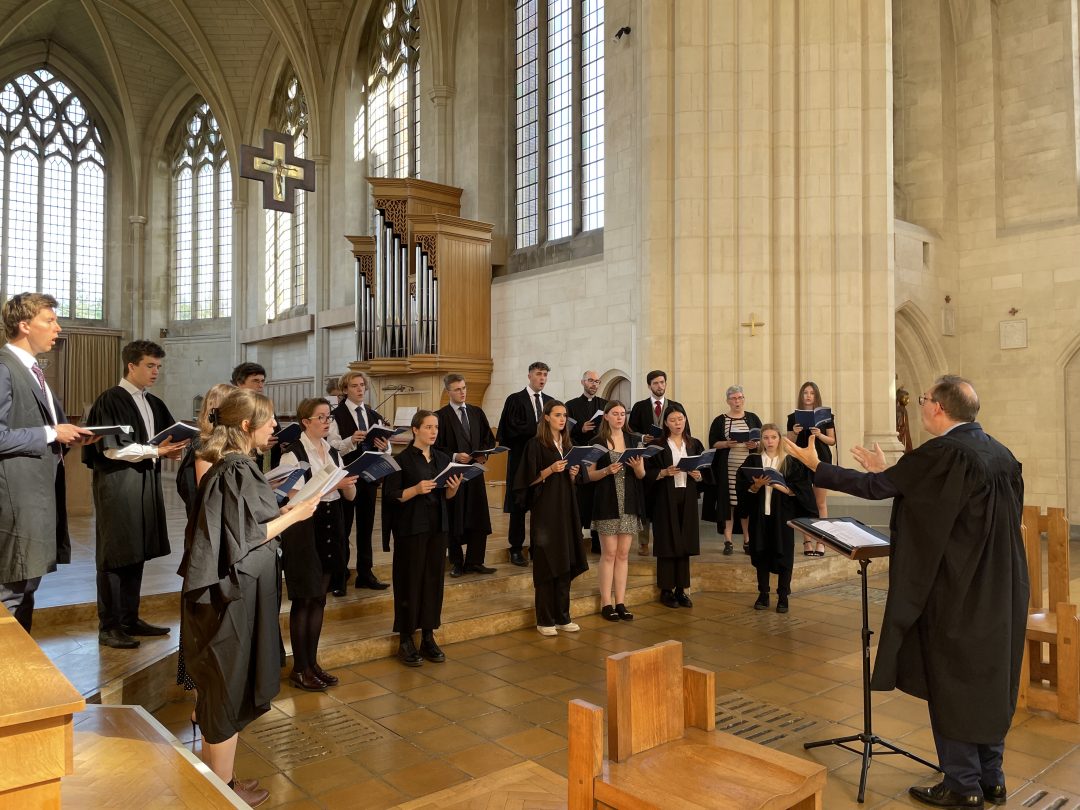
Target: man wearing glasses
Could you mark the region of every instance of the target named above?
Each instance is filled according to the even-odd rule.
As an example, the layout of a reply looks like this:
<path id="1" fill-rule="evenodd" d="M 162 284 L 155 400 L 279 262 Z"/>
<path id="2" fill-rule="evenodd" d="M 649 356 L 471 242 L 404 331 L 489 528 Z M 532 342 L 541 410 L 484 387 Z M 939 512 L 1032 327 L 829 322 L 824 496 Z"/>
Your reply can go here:
<path id="1" fill-rule="evenodd" d="M 601 382 L 600 375 L 595 370 L 588 370 L 582 375 L 581 382 L 583 390 L 582 395 L 569 400 L 565 403 L 569 417 L 576 421 L 570 432 L 573 445 L 590 445 L 595 443 L 601 421 L 600 417 L 593 418 L 598 410 L 602 411 L 607 404 L 607 400 L 597 395 Z M 578 488 L 578 504 L 583 529 L 590 533 L 592 553 L 600 554 L 599 535 L 591 530 L 592 498 L 593 487 L 587 486 Z"/>
<path id="2" fill-rule="evenodd" d="M 934 807 L 975 808 L 1007 802 L 1002 763 L 1005 737 L 1016 705 L 1023 650 L 1029 585 L 1025 553 L 1020 532 L 1023 492 L 1022 469 L 1008 449 L 986 434 L 976 420 L 980 401 L 970 381 L 946 374 L 918 399 L 923 427 L 935 437 L 887 468 L 882 449 L 855 447 L 851 453 L 868 472 L 864 473 L 819 462 L 814 445 L 802 449 L 785 439 L 787 450 L 814 471 L 816 485 L 869 499 L 892 498 L 889 592 L 872 681 L 873 690 L 898 689 L 926 700 L 944 781 L 931 787 L 914 786 L 908 791 L 915 800 Z"/>

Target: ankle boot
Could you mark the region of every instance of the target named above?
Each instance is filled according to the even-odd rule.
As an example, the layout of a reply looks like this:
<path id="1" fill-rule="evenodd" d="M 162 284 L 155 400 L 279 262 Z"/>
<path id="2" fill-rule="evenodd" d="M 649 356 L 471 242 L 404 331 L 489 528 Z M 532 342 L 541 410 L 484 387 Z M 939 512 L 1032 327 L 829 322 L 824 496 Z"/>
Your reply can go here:
<path id="1" fill-rule="evenodd" d="M 766 610 L 769 606 L 769 596 L 768 592 L 760 592 L 758 598 L 754 604 L 754 610 Z"/>
<path id="2" fill-rule="evenodd" d="M 678 604 L 675 593 L 669 590 L 661 590 L 660 601 L 664 606 L 671 608 L 677 608 Z"/>
<path id="3" fill-rule="evenodd" d="M 407 666 L 414 667 L 422 665 L 423 660 L 420 654 L 417 650 L 411 633 L 409 634 L 401 634 L 398 655 L 400 661 Z"/>
<path id="4" fill-rule="evenodd" d="M 431 662 L 440 663 L 446 661 L 446 656 L 436 643 L 433 635 L 433 631 L 423 631 L 419 653 L 425 659 Z"/>

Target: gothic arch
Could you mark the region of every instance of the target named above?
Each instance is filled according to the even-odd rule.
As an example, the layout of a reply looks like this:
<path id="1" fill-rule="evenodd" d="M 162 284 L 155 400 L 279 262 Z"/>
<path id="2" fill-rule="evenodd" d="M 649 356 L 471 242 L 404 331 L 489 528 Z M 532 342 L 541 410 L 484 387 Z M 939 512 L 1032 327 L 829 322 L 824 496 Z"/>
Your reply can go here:
<path id="1" fill-rule="evenodd" d="M 895 317 L 895 365 L 898 385 L 904 386 L 912 396 L 912 401 L 936 378 L 948 371 L 948 361 L 930 321 L 918 306 L 909 300 L 897 309 Z M 916 413 L 909 412 L 910 420 L 913 444 L 917 445 L 928 438 L 923 429 Z"/>

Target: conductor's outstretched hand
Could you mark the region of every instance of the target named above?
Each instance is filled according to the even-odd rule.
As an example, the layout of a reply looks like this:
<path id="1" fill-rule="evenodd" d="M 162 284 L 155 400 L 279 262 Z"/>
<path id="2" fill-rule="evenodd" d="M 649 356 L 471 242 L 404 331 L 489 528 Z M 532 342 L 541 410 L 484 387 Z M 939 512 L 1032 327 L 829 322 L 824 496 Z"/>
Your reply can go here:
<path id="1" fill-rule="evenodd" d="M 858 445 L 852 448 L 852 455 L 855 459 L 866 471 L 875 473 L 885 471 L 887 464 L 885 456 L 878 443 L 874 443 L 872 451 Z"/>
<path id="2" fill-rule="evenodd" d="M 811 436 L 811 440 L 805 448 L 799 446 L 786 437 L 782 437 L 786 453 L 801 461 L 811 471 L 816 470 L 820 461 L 818 457 L 816 445 L 816 437 Z"/>

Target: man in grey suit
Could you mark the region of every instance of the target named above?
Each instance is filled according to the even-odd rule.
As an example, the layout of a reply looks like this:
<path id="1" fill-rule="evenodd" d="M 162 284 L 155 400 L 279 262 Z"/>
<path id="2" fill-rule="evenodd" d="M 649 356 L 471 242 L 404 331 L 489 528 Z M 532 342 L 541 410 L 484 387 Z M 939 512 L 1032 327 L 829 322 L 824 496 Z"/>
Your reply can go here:
<path id="1" fill-rule="evenodd" d="M 35 357 L 50 350 L 61 330 L 55 311 L 58 302 L 50 296 L 37 293 L 24 293 L 13 296 L 0 310 L 8 343 L 0 351 L 0 491 L 6 494 L 0 501 L 0 599 L 28 633 L 31 627 L 35 593 L 44 574 L 55 570 L 57 563 L 70 563 L 70 545 L 67 530 L 63 446 L 93 441 L 92 433 L 67 422 L 61 404 L 53 397 Z"/>

